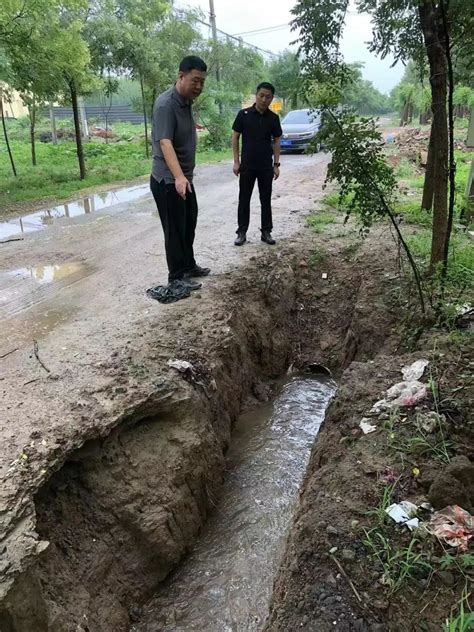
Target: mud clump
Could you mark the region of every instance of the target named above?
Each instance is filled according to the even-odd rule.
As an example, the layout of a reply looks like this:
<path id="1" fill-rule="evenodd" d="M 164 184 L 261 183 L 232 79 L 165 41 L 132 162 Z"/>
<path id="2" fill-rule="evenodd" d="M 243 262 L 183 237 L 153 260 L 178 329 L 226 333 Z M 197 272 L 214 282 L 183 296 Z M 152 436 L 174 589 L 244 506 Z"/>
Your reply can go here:
<path id="1" fill-rule="evenodd" d="M 429 499 L 435 509 L 441 509 L 450 505 L 459 505 L 471 513 L 474 513 L 474 464 L 466 457 L 461 455 L 456 457 L 435 477 L 428 494 Z"/>

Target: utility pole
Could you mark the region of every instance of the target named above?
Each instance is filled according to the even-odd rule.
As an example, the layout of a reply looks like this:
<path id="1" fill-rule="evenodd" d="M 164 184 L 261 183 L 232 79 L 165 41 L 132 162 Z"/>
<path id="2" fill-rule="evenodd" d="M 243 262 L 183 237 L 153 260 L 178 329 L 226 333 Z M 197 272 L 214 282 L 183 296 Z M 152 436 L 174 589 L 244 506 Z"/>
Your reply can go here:
<path id="1" fill-rule="evenodd" d="M 215 62 L 216 68 L 215 69 L 216 79 L 219 84 L 220 81 L 220 70 L 217 50 L 217 46 L 218 42 L 217 37 L 216 16 L 214 10 L 214 0 L 209 0 L 210 12 L 210 21 L 212 29 L 213 43 Z"/>
<path id="2" fill-rule="evenodd" d="M 58 145 L 55 117 L 53 102 L 49 101 L 49 111 L 51 128 L 52 140 L 53 145 Z"/>
<path id="3" fill-rule="evenodd" d="M 213 41 L 214 56 L 215 62 L 215 68 L 216 80 L 219 88 L 220 80 L 221 80 L 220 73 L 218 50 L 217 30 L 216 23 L 216 17 L 214 9 L 214 0 L 209 0 L 210 12 L 210 21 L 212 29 Z M 223 112 L 223 107 L 222 103 L 220 99 L 217 100 L 220 116 Z"/>

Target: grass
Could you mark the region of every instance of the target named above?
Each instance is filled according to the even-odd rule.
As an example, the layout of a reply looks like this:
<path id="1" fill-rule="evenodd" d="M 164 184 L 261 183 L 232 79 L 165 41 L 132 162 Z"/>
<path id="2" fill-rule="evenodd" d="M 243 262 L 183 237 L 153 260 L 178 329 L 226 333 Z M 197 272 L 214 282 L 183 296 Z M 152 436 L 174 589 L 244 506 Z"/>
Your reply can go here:
<path id="1" fill-rule="evenodd" d="M 418 538 L 413 537 L 407 546 L 395 545 L 380 528 L 375 528 L 369 531 L 365 530 L 365 536 L 364 544 L 368 550 L 370 556 L 383 567 L 383 582 L 389 589 L 389 594 L 392 595 L 398 591 L 409 581 L 415 580 L 429 575 L 433 571 L 427 552 L 415 550 L 420 542 Z"/>
<path id="2" fill-rule="evenodd" d="M 447 619 L 442 632 L 471 632 L 474 628 L 474 612 L 471 611 L 469 604 L 470 593 L 468 593 L 468 585 L 467 582 L 460 600 L 453 610 L 457 608 L 457 612 L 452 613 L 450 617 Z"/>
<path id="3" fill-rule="evenodd" d="M 9 122 L 11 146 L 17 168 L 18 178 L 13 176 L 5 144 L 0 142 L 0 211 L 8 211 L 12 206 L 17 207 L 22 203 L 48 199 L 60 200 L 69 198 L 82 189 L 116 182 L 132 180 L 150 174 L 151 158 L 146 158 L 142 126 L 123 123 L 113 125 L 113 130 L 119 141 L 106 144 L 96 139 L 84 144 L 87 173 L 86 179 L 81 181 L 79 177 L 75 141 L 64 140 L 55 146 L 50 143 L 36 142 L 37 166 L 32 167 L 30 146 L 26 136 L 29 131 L 18 122 Z M 231 150 L 222 152 L 206 151 L 197 153 L 197 164 L 220 161 L 231 157 Z M 68 129 L 63 120 L 60 127 Z"/>
<path id="4" fill-rule="evenodd" d="M 311 255 L 309 259 L 309 266 L 312 268 L 316 267 L 323 264 L 327 259 L 327 252 L 317 250 L 319 251 L 314 251 Z"/>
<path id="5" fill-rule="evenodd" d="M 337 221 L 336 215 L 332 213 L 324 212 L 317 211 L 308 216 L 306 220 L 308 225 L 315 233 L 319 233 L 323 232 L 327 225 L 334 223 Z"/>

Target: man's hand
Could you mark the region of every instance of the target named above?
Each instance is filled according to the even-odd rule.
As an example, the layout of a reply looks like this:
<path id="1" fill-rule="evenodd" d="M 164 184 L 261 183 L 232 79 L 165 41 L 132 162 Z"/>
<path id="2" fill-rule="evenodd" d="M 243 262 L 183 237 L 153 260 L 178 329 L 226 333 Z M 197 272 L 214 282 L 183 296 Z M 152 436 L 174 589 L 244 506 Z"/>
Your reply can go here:
<path id="1" fill-rule="evenodd" d="M 235 176 L 238 176 L 240 172 L 240 162 L 238 161 L 234 161 L 233 168 L 233 172 Z"/>
<path id="2" fill-rule="evenodd" d="M 274 171 L 274 180 L 277 180 L 280 174 L 280 168 L 276 166 L 275 165 L 273 169 Z"/>
<path id="3" fill-rule="evenodd" d="M 186 195 L 188 191 L 192 193 L 192 188 L 190 183 L 184 175 L 183 175 L 175 179 L 175 188 L 178 194 L 184 199 L 186 199 Z"/>

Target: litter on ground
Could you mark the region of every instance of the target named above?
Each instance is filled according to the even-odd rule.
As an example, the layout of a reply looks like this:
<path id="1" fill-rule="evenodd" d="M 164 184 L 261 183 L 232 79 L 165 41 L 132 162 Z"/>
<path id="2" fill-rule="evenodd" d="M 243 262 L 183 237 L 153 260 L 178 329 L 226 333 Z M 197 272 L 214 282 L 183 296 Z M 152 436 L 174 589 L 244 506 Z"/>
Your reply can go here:
<path id="1" fill-rule="evenodd" d="M 368 434 L 375 431 L 377 428 L 373 425 L 369 423 L 369 419 L 368 418 L 364 418 L 360 421 L 359 426 L 364 434 Z"/>
<path id="2" fill-rule="evenodd" d="M 378 413 L 398 407 L 411 407 L 416 405 L 425 399 L 427 395 L 426 385 L 420 382 L 419 379 L 423 374 L 426 367 L 430 362 L 424 359 L 420 359 L 407 366 L 400 369 L 405 380 L 392 386 L 386 393 L 385 398 L 375 403 L 370 412 L 373 413 Z"/>
<path id="3" fill-rule="evenodd" d="M 456 504 L 438 511 L 432 516 L 430 521 L 427 526 L 427 530 L 441 540 L 453 547 L 458 547 L 462 552 L 468 549 L 469 540 L 473 538 L 474 534 L 474 516 Z"/>
<path id="4" fill-rule="evenodd" d="M 395 503 L 391 505 L 386 509 L 386 513 L 398 524 L 406 525 L 411 531 L 419 527 L 420 522 L 416 515 L 418 508 L 415 504 L 408 501 L 402 501 L 399 503 Z"/>

